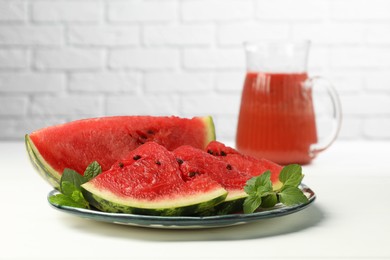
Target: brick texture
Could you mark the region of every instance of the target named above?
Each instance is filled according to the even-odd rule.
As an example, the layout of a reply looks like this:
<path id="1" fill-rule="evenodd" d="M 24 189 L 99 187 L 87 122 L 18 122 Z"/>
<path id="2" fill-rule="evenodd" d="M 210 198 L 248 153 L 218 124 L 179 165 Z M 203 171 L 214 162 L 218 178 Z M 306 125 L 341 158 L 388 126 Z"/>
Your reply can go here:
<path id="1" fill-rule="evenodd" d="M 182 5 L 181 12 L 183 20 L 188 21 L 225 21 L 238 20 L 249 19 L 254 17 L 254 12 L 252 2 L 251 0 L 201 0 L 197 1 L 191 0 L 189 1 L 182 1 Z"/>
<path id="2" fill-rule="evenodd" d="M 308 63 L 309 75 L 320 75 L 330 80 L 340 95 L 343 109 L 343 123 L 339 138 L 349 140 L 363 139 L 374 140 L 390 139 L 390 0 L 272 0 L 54 0 L 0 0 L 0 140 L 22 140 L 24 134 L 45 126 L 93 116 L 138 114 L 191 116 L 208 114 L 214 117 L 218 138 L 234 143 L 241 92 L 245 75 L 246 65 L 243 42 L 267 39 L 310 39 L 312 43 Z M 326 109 L 320 102 L 317 106 L 321 136 L 330 124 L 323 117 Z"/>
<path id="3" fill-rule="evenodd" d="M 176 19 L 177 13 L 177 2 L 170 0 L 160 1 L 158 0 L 146 1 L 128 0 L 130 1 L 110 2 L 108 4 L 108 20 L 116 22 L 161 22 L 172 21 Z"/>
<path id="4" fill-rule="evenodd" d="M 63 27 L 61 26 L 44 25 L 40 26 L 30 25 L 16 25 L 12 24 L 8 25 L 0 24 L 0 46 L 51 46 L 55 46 L 62 45 L 64 41 L 64 36 Z"/>
<path id="5" fill-rule="evenodd" d="M 177 67 L 179 64 L 179 53 L 177 50 L 167 49 L 142 49 L 138 49 L 122 50 L 120 49 L 116 50 L 112 50 L 109 55 L 108 64 L 111 68 L 118 69 L 122 68 L 139 69 L 171 69 Z"/>
<path id="6" fill-rule="evenodd" d="M 40 22 L 95 22 L 101 20 L 103 17 L 103 7 L 100 1 L 38 1 L 32 3 L 32 20 Z"/>
<path id="7" fill-rule="evenodd" d="M 100 50 L 82 49 L 71 49 L 56 49 L 38 50 L 35 52 L 34 63 L 34 67 L 40 70 L 73 70 L 94 69 L 98 69 L 103 67 L 102 62 L 103 62 L 102 53 Z"/>
<path id="8" fill-rule="evenodd" d="M 0 21 L 7 22 L 21 22 L 26 20 L 28 11 L 27 10 L 27 5 L 25 2 L 21 1 L 1 1 L 0 4 Z"/>
<path id="9" fill-rule="evenodd" d="M 140 41 L 139 37 L 140 31 L 137 26 L 105 26 L 107 27 L 92 25 L 94 26 L 86 25 L 78 25 L 76 26 L 72 26 L 68 31 L 68 40 L 71 45 L 82 46 L 132 46 L 137 45 Z"/>
<path id="10" fill-rule="evenodd" d="M 28 61 L 28 51 L 23 49 L 0 49 L 0 69 L 17 69 L 26 68 L 29 66 Z"/>

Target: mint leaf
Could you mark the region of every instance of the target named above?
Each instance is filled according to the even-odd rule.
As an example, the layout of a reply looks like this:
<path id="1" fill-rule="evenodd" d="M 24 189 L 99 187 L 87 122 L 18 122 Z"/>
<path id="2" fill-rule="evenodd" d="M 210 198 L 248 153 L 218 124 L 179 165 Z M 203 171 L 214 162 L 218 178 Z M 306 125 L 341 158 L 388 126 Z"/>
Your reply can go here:
<path id="1" fill-rule="evenodd" d="M 278 202 L 277 196 L 275 192 L 274 192 L 270 194 L 265 196 L 262 198 L 262 202 L 260 206 L 263 208 L 271 208 L 275 206 Z"/>
<path id="2" fill-rule="evenodd" d="M 247 181 L 244 190 L 249 196 L 244 200 L 243 207 L 244 213 L 253 213 L 258 207 L 267 208 L 271 208 L 280 203 L 289 206 L 308 202 L 307 198 L 302 191 L 298 188 L 304 176 L 302 173 L 302 167 L 297 164 L 292 164 L 284 167 L 280 173 L 279 180 L 284 184 L 280 189 L 274 190 L 270 179 L 271 173 L 269 170 L 258 176 L 252 178 Z"/>
<path id="3" fill-rule="evenodd" d="M 269 195 L 270 191 L 271 193 L 273 189 L 272 187 L 272 183 L 270 179 L 271 173 L 270 171 L 267 171 L 262 174 L 256 177 L 254 177 L 250 179 L 246 182 L 246 187 L 245 185 L 244 190 L 249 196 L 244 200 L 243 207 L 244 213 L 253 213 L 262 203 L 262 197 Z"/>
<path id="4" fill-rule="evenodd" d="M 68 181 L 64 180 L 66 181 L 61 181 L 61 193 L 67 196 L 71 196 L 75 190 L 77 190 L 76 186 L 72 183 Z"/>
<path id="5" fill-rule="evenodd" d="M 257 186 L 257 187 L 255 195 L 260 196 L 260 197 L 268 195 L 269 190 L 268 187 L 264 186 Z"/>
<path id="6" fill-rule="evenodd" d="M 271 173 L 268 169 L 267 171 L 260 175 L 261 176 L 256 177 L 255 185 L 259 187 L 259 186 L 264 187 L 264 190 L 267 191 L 272 191 L 272 183 L 270 179 Z"/>
<path id="7" fill-rule="evenodd" d="M 287 187 L 279 193 L 278 194 L 281 203 L 282 203 L 287 206 L 289 206 L 297 204 L 307 203 L 308 201 L 307 197 L 304 194 L 298 187 Z"/>
<path id="8" fill-rule="evenodd" d="M 258 189 L 259 187 L 263 187 L 264 191 L 262 192 L 272 191 L 272 183 L 270 179 L 271 172 L 269 171 L 267 171 L 262 174 L 256 177 L 254 177 L 250 179 L 246 182 L 246 187 L 245 185 L 244 190 L 247 194 L 258 193 Z"/>
<path id="9" fill-rule="evenodd" d="M 279 180 L 283 183 L 283 188 L 288 187 L 298 187 L 302 180 L 304 176 L 302 173 L 302 168 L 300 165 L 296 164 L 292 164 L 284 167 L 281 171 L 279 176 Z"/>
<path id="10" fill-rule="evenodd" d="M 89 208 L 89 204 L 85 199 L 81 191 L 80 190 L 77 190 L 73 191 L 73 192 L 71 196 L 72 200 L 73 200 L 83 206 L 83 208 Z"/>
<path id="11" fill-rule="evenodd" d="M 81 185 L 87 181 L 87 178 L 86 178 L 75 171 L 67 168 L 64 170 L 60 180 L 60 190 L 61 194 L 54 195 L 49 197 L 49 201 L 52 203 L 57 204 L 62 206 L 66 206 L 82 208 L 89 208 L 89 203 L 84 197 L 81 190 Z"/>
<path id="12" fill-rule="evenodd" d="M 63 188 L 62 185 L 65 181 L 72 183 L 77 189 L 80 189 L 81 184 L 82 184 L 86 182 L 84 177 L 75 171 L 71 169 L 65 168 L 61 177 L 60 184 L 60 189 L 61 193 Z"/>
<path id="13" fill-rule="evenodd" d="M 246 181 L 246 185 L 244 187 L 244 191 L 249 195 L 254 194 L 252 193 L 256 193 L 256 189 L 257 189 L 255 185 L 256 179 L 256 177 L 254 177 Z"/>
<path id="14" fill-rule="evenodd" d="M 51 203 L 63 206 L 67 206 L 81 208 L 86 208 L 84 204 L 79 202 L 74 201 L 72 198 L 63 194 L 57 194 L 52 196 L 51 197 L 50 195 L 49 200 Z"/>
<path id="15" fill-rule="evenodd" d="M 101 167 L 97 161 L 94 161 L 90 164 L 89 164 L 84 173 L 84 178 L 88 181 L 100 174 L 102 172 L 102 168 Z"/>
<path id="16" fill-rule="evenodd" d="M 245 200 L 243 204 L 243 210 L 245 214 L 252 213 L 261 205 L 262 200 L 261 196 L 251 195 L 245 199 Z"/>

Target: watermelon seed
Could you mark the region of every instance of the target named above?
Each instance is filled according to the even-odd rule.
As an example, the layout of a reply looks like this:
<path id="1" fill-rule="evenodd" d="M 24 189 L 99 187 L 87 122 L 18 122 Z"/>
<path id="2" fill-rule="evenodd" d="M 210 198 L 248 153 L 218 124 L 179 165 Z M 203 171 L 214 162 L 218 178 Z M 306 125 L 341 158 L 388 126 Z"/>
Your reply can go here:
<path id="1" fill-rule="evenodd" d="M 147 135 L 143 132 L 138 130 L 135 132 L 141 137 L 139 138 L 146 139 L 147 139 Z"/>
<path id="2" fill-rule="evenodd" d="M 184 161 L 182 159 L 178 158 L 176 158 L 177 161 L 179 165 L 183 164 Z"/>
<path id="3" fill-rule="evenodd" d="M 138 160 L 142 157 L 140 155 L 136 155 L 132 158 L 135 160 Z"/>
<path id="4" fill-rule="evenodd" d="M 150 135 L 153 135 L 154 133 L 154 131 L 150 129 L 146 132 Z"/>
<path id="5" fill-rule="evenodd" d="M 226 169 L 228 170 L 232 170 L 232 166 L 229 164 L 227 164 Z"/>
<path id="6" fill-rule="evenodd" d="M 154 162 L 158 165 L 161 165 L 161 162 L 159 161 Z"/>
<path id="7" fill-rule="evenodd" d="M 118 164 L 120 168 L 123 168 L 124 166 L 125 165 L 121 162 L 118 163 Z"/>
<path id="8" fill-rule="evenodd" d="M 191 177 L 195 177 L 193 176 L 200 174 L 197 172 L 189 172 L 188 176 Z"/>
<path id="9" fill-rule="evenodd" d="M 213 153 L 213 151 L 209 149 L 207 152 L 212 155 Z"/>
<path id="10" fill-rule="evenodd" d="M 226 156 L 227 155 L 226 152 L 222 151 L 220 153 L 221 156 Z"/>

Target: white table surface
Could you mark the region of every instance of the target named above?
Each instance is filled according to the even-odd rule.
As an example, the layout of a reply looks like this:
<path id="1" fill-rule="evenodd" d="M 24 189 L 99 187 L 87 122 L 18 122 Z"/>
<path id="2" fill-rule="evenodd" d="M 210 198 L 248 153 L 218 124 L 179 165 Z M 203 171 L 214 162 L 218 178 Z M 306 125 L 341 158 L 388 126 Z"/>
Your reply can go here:
<path id="1" fill-rule="evenodd" d="M 0 259 L 112 259 L 265 259 L 390 259 L 390 142 L 355 142 L 337 141 L 330 149 L 322 154 L 309 166 L 304 166 L 304 183 L 311 187 L 317 194 L 317 200 L 307 209 L 287 216 L 259 221 L 255 223 L 224 228 L 197 230 L 162 230 L 118 225 L 92 221 L 63 213 L 49 206 L 46 197 L 51 188 L 35 171 L 28 160 L 23 142 L 0 142 L 0 196 L 1 200 L 0 215 Z"/>

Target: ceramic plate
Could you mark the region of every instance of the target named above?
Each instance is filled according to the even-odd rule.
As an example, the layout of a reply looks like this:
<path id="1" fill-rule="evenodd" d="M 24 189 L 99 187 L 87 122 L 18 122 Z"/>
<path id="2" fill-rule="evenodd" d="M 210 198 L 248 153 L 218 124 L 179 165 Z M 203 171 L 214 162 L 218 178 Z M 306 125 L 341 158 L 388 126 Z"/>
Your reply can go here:
<path id="1" fill-rule="evenodd" d="M 67 213 L 92 220 L 126 225 L 139 226 L 153 228 L 184 229 L 193 229 L 206 228 L 221 227 L 242 224 L 258 221 L 262 219 L 278 217 L 294 213 L 307 207 L 315 200 L 316 196 L 314 192 L 307 186 L 302 184 L 300 188 L 308 198 L 308 203 L 292 206 L 285 206 L 281 204 L 277 204 L 274 208 L 259 211 L 249 214 L 233 214 L 197 217 L 198 216 L 154 216 L 118 213 L 111 213 L 90 209 L 84 209 L 58 205 L 49 202 L 52 206 L 61 211 Z M 56 195 L 59 191 L 53 190 L 47 196 Z"/>

